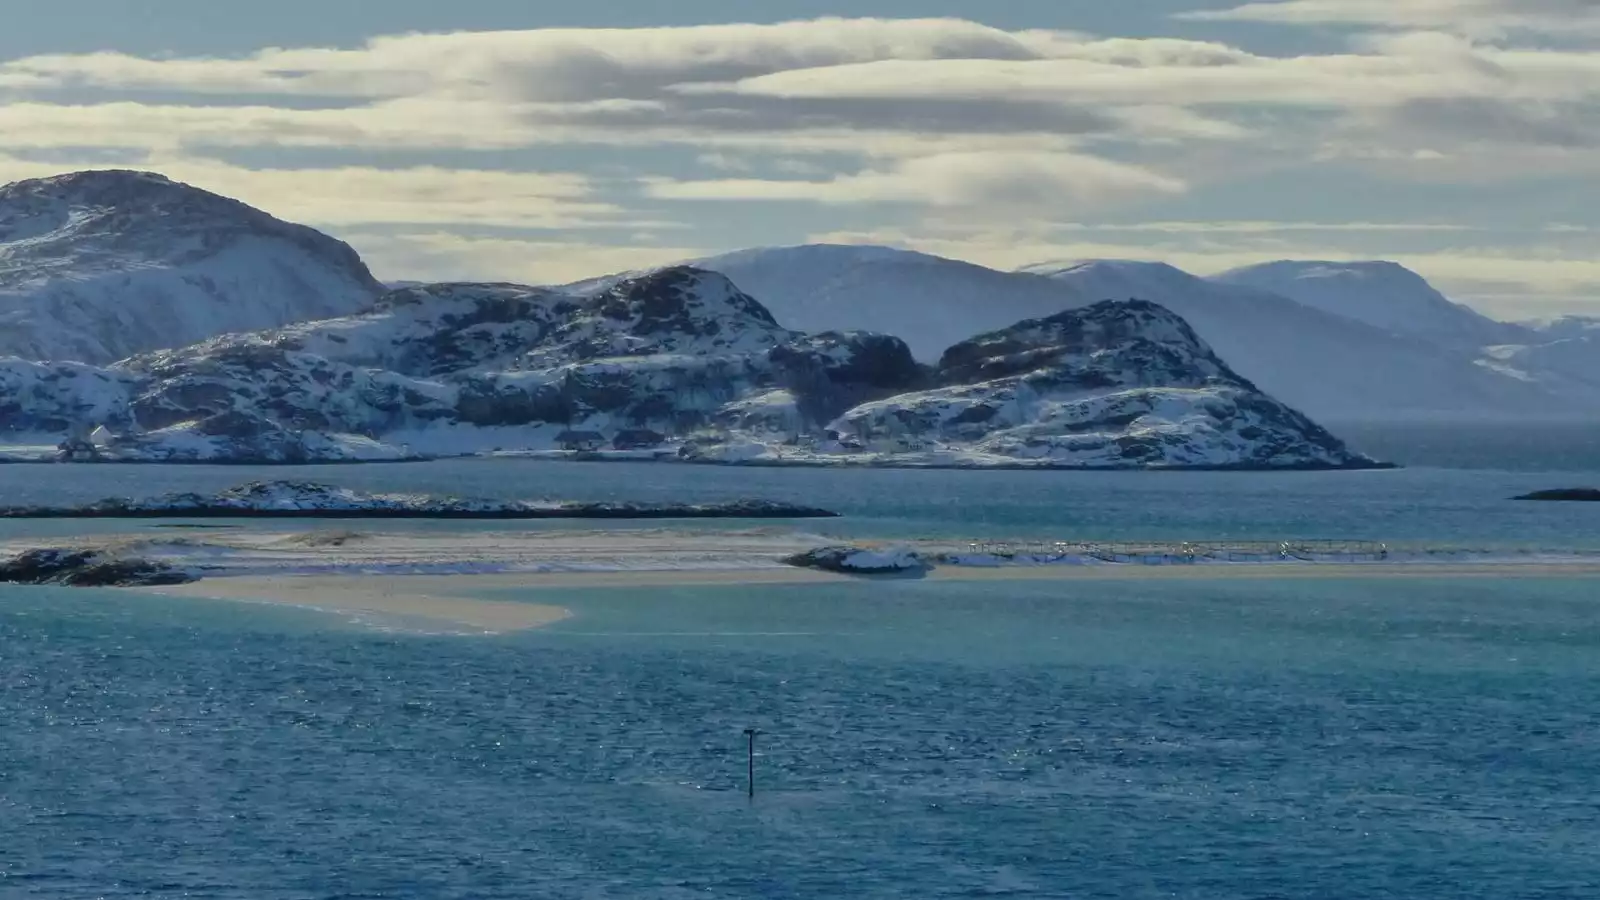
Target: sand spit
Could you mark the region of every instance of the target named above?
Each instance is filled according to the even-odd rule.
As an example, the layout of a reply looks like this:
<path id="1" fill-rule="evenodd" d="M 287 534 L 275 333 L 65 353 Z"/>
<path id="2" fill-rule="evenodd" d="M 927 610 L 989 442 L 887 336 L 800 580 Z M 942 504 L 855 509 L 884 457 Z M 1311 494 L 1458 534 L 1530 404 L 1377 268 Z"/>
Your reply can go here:
<path id="1" fill-rule="evenodd" d="M 215 578 L 187 585 L 133 589 L 141 592 L 188 598 L 272 604 L 320 611 L 398 631 L 494 635 L 543 627 L 571 617 L 571 611 L 555 605 L 474 599 L 470 594 L 485 589 L 470 576 L 255 576 Z"/>
<path id="2" fill-rule="evenodd" d="M 561 605 L 478 599 L 496 592 L 511 590 L 552 591 L 582 589 L 849 583 L 861 580 L 857 577 L 793 568 L 768 569 L 552 572 L 440 575 L 319 575 L 219 577 L 188 585 L 133 590 L 172 596 L 264 603 L 314 609 L 359 619 L 379 616 L 390 630 L 494 635 L 540 628 L 571 618 L 572 612 Z M 1600 578 L 1600 564 L 1461 565 L 1398 565 L 1388 566 L 1325 566 L 1269 565 L 1217 567 L 1163 567 L 1139 566 L 996 568 L 941 567 L 927 572 L 926 580 L 946 582 L 1041 581 L 1078 582 L 1105 581 L 1179 581 L 1339 579 Z"/>
<path id="3" fill-rule="evenodd" d="M 860 577 L 789 567 L 783 559 L 826 544 L 828 539 L 782 527 L 753 527 L 748 529 L 506 530 L 437 533 L 334 530 L 312 532 L 234 531 L 175 536 L 149 531 L 88 539 L 78 543 L 177 567 L 201 578 L 196 584 L 132 589 L 182 597 L 278 604 L 326 611 L 360 619 L 381 617 L 392 629 L 494 635 L 543 627 L 569 617 L 558 592 L 563 589 L 846 583 Z M 1413 552 L 1365 562 L 1285 561 L 1168 563 L 1114 562 L 1078 557 L 1059 561 L 999 561 L 991 555 L 953 553 L 949 542 L 867 542 L 874 546 L 907 546 L 935 563 L 924 571 L 882 577 L 939 581 L 996 581 L 1352 579 L 1600 578 L 1600 554 Z M 494 599 L 495 591 L 549 590 L 550 602 L 519 602 Z M 12 541 L 0 546 L 0 554 L 45 545 L 44 541 Z"/>

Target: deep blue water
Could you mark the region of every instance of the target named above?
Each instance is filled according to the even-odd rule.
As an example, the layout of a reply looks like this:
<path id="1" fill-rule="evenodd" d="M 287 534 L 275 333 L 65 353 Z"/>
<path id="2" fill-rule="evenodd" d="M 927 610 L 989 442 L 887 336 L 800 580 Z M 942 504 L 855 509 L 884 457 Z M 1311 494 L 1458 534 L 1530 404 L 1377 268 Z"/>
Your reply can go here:
<path id="1" fill-rule="evenodd" d="M 488 640 L 376 634 L 311 612 L 81 591 L 0 588 L 0 898 L 607 898 L 611 897 L 1584 898 L 1600 896 L 1600 599 L 1594 580 L 879 582 L 843 587 L 593 590 L 507 596 L 570 605 L 577 617 L 546 631 Z M 1288 475 L 844 472 L 486 462 L 293 470 L 0 466 L 0 503 L 65 502 L 117 494 L 216 489 L 253 477 L 309 477 L 360 487 L 506 496 L 673 499 L 763 496 L 829 505 L 847 517 L 799 527 L 836 533 L 1110 538 L 1355 537 L 1461 546 L 1600 547 L 1600 506 L 1511 503 L 1524 490 L 1600 482 L 1600 454 L 1578 437 L 1479 434 L 1451 442 L 1427 432 L 1369 434 L 1414 455 L 1406 471 Z M 0 523 L 1 536 L 128 529 L 123 523 Z M 744 727 L 760 728 L 757 800 L 745 800 Z"/>
<path id="2" fill-rule="evenodd" d="M 1308 582 L 1242 583 L 889 583 L 855 587 L 571 592 L 579 617 L 547 632 L 493 640 L 397 638 L 333 629 L 305 614 L 34 590 L 12 593 L 1 608 L 0 895 L 11 897 L 578 897 L 1587 898 L 1600 886 L 1600 686 L 1593 586 L 1567 582 Z M 760 728 L 756 801 L 745 799 L 744 727 Z"/>

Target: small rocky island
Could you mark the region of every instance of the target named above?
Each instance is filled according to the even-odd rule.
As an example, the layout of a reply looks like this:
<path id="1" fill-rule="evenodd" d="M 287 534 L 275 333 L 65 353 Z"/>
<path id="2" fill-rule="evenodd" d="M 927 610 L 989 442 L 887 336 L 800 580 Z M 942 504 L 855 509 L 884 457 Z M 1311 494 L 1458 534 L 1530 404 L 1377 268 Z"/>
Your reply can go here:
<path id="1" fill-rule="evenodd" d="M 809 551 L 786 558 L 785 563 L 792 566 L 842 574 L 861 575 L 914 575 L 926 572 L 931 567 L 918 553 L 905 548 L 884 550 L 845 546 L 830 546 Z"/>
<path id="2" fill-rule="evenodd" d="M 160 561 L 120 557 L 108 551 L 85 549 L 44 548 L 27 551 L 9 560 L 0 562 L 0 583 L 80 587 L 139 586 L 155 586 L 185 584 L 198 580 L 196 574 Z"/>
<path id="3" fill-rule="evenodd" d="M 253 482 L 215 494 L 180 493 L 142 499 L 110 498 L 80 506 L 60 507 L 36 506 L 0 508 L 0 518 L 19 519 L 126 518 L 466 519 L 487 520 L 597 519 L 804 519 L 837 517 L 837 513 L 802 505 L 754 499 L 702 504 L 464 499 L 413 494 L 368 494 L 341 487 L 298 481 Z"/>
<path id="4" fill-rule="evenodd" d="M 1540 491 L 1520 496 L 1513 499 L 1524 501 L 1568 502 L 1600 502 L 1600 488 L 1566 488 Z"/>

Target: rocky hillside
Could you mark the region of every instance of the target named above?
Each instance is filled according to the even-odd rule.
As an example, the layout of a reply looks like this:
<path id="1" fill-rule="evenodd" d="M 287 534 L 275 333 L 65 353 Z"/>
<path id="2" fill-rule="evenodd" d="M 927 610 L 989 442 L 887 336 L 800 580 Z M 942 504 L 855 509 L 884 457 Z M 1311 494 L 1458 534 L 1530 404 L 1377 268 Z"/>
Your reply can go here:
<path id="1" fill-rule="evenodd" d="M 554 454 L 575 452 L 712 462 L 860 465 L 1054 465 L 1084 467 L 1334 467 L 1367 464 L 1324 431 L 1234 374 L 1176 314 L 1149 302 L 1104 303 L 980 336 L 951 348 L 937 366 L 919 365 L 902 339 L 869 332 L 794 333 L 724 276 L 691 267 L 674 267 L 576 292 L 497 284 L 420 285 L 394 290 L 361 315 L 213 339 L 183 348 L 138 355 L 105 369 L 67 364 L 16 364 L 1 370 L 15 430 L 83 433 L 102 424 L 113 438 L 86 453 L 126 459 L 305 461 L 512 450 Z"/>
<path id="2" fill-rule="evenodd" d="M 840 441 L 897 455 L 957 450 L 981 459 L 1097 468 L 1150 467 L 1336 468 L 1371 464 L 1310 419 L 1259 391 L 1220 360 L 1184 320 L 1163 307 L 1143 301 L 1108 301 L 980 336 L 948 349 L 937 368 L 938 388 L 887 399 L 851 410 L 834 427 Z"/>
<path id="3" fill-rule="evenodd" d="M 150 350 L 188 345 L 223 333 L 250 331 L 355 312 L 367 307 L 383 291 L 351 247 L 311 229 L 281 221 L 242 203 L 148 173 L 121 171 L 90 171 L 0 186 L 0 350 L 0 357 L 104 364 Z"/>
<path id="4" fill-rule="evenodd" d="M 475 452 L 500 447 L 543 450 L 561 446 L 562 432 L 636 432 L 666 439 L 734 422 L 796 434 L 818 429 L 854 404 L 923 385 L 926 374 L 899 339 L 856 332 L 802 336 L 779 327 L 767 310 L 720 275 L 677 267 L 619 283 L 586 296 L 507 285 L 425 285 L 389 293 L 367 314 L 262 332 L 225 336 L 179 349 L 142 354 L 103 369 L 77 364 L 12 363 L 0 368 L 0 420 L 9 432 L 60 434 L 105 425 L 118 439 L 106 455 L 158 459 L 245 459 L 291 461 L 331 458 L 391 458 L 413 453 Z M 775 422 L 754 414 L 746 400 L 777 394 L 792 398 L 793 421 Z"/>

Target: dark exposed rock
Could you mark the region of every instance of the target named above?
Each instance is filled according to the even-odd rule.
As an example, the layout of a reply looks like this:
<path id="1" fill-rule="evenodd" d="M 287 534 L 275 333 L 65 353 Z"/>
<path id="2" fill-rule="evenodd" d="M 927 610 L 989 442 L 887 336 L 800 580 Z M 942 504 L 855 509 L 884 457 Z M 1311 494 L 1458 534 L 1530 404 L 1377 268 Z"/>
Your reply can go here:
<path id="1" fill-rule="evenodd" d="M 89 587 L 170 585 L 190 583 L 198 579 L 193 574 L 160 562 L 138 559 L 110 557 L 102 551 L 49 548 L 28 551 L 0 565 L 0 583 Z"/>
<path id="2" fill-rule="evenodd" d="M 1572 502 L 1600 502 L 1600 489 L 1594 488 L 1570 488 L 1546 490 L 1535 492 L 1515 498 L 1524 501 Z"/>
<path id="3" fill-rule="evenodd" d="M 1010 328 L 979 336 L 947 349 L 939 364 L 936 377 L 945 385 L 973 384 L 1048 370 L 1055 387 L 1077 386 L 1087 390 L 1124 386 L 1202 387 L 1221 384 L 1255 389 L 1253 385 L 1235 373 L 1209 349 L 1181 317 L 1154 303 L 1136 300 L 1123 302 L 1109 301 L 1040 319 L 1021 322 Z"/>
<path id="4" fill-rule="evenodd" d="M 860 575 L 916 574 L 926 571 L 930 566 L 914 552 L 904 550 L 892 551 L 878 551 L 849 546 L 830 546 L 809 551 L 789 557 L 784 561 L 787 565 L 843 574 Z"/>
<path id="5" fill-rule="evenodd" d="M 1255 469 L 1366 468 L 1376 466 L 1305 416 L 1262 393 L 1218 358 L 1181 317 L 1158 305 L 1142 301 L 1100 303 L 980 336 L 948 349 L 934 375 L 940 387 L 848 411 L 834 427 L 841 437 L 886 453 L 914 452 L 930 442 L 969 447 L 995 458 L 1093 468 L 1228 468 Z"/>

